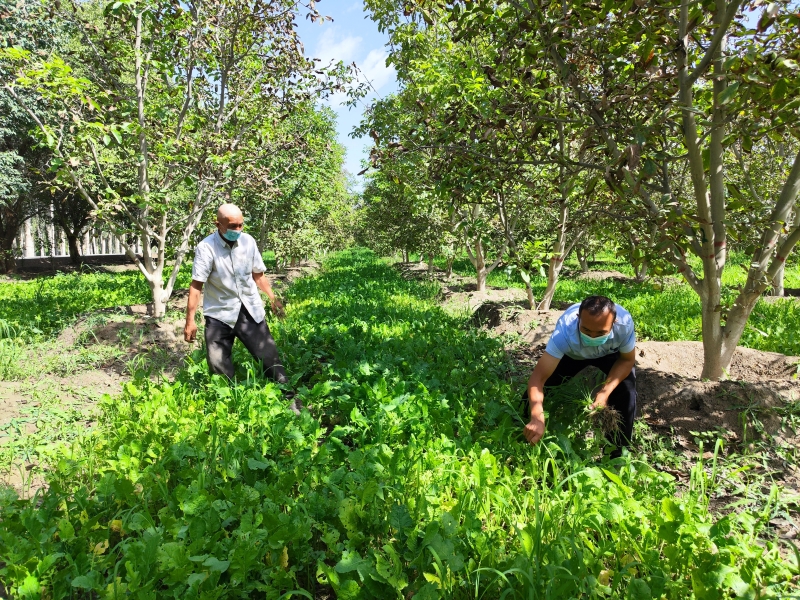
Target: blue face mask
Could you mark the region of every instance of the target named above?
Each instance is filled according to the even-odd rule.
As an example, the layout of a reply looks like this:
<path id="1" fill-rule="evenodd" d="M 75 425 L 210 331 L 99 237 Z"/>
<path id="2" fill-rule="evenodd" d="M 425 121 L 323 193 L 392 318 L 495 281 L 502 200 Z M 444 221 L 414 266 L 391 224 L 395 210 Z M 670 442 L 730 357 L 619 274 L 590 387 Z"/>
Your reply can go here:
<path id="1" fill-rule="evenodd" d="M 242 232 L 228 229 L 225 233 L 221 234 L 225 239 L 231 242 L 236 242 L 239 238 Z"/>
<path id="2" fill-rule="evenodd" d="M 586 335 L 582 332 L 579 332 L 582 343 L 587 346 L 591 347 L 595 347 L 603 345 L 610 337 L 610 333 L 602 336 L 593 338 Z"/>

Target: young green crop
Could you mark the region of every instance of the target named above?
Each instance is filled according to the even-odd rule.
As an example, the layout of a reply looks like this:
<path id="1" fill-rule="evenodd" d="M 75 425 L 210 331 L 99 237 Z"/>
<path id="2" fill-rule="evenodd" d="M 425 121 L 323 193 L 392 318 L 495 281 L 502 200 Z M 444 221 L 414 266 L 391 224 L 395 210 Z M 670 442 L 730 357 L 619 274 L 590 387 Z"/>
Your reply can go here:
<path id="1" fill-rule="evenodd" d="M 287 321 L 271 324 L 300 397 L 314 412 L 293 416 L 279 388 L 256 377 L 248 354 L 237 344 L 238 384 L 208 376 L 202 353 L 196 353 L 174 383 L 139 380 L 127 385 L 123 397 L 105 399 L 99 427 L 86 439 L 52 454 L 48 492 L 27 503 L 6 492 L 0 498 L 0 578 L 13 598 L 277 598 L 331 596 L 342 598 L 670 598 L 779 597 L 789 589 L 797 567 L 781 558 L 777 543 L 764 534 L 769 514 L 743 511 L 716 519 L 706 508 L 716 482 L 699 461 L 687 492 L 677 498 L 674 478 L 632 457 L 598 462 L 601 436 L 590 436 L 587 418 L 570 406 L 585 401 L 585 391 L 569 384 L 548 400 L 548 433 L 535 448 L 522 439 L 519 393 L 505 378 L 507 364 L 501 342 L 466 327 L 434 304 L 437 286 L 408 282 L 369 252 L 357 250 L 331 257 L 319 276 L 298 281 L 290 290 Z"/>

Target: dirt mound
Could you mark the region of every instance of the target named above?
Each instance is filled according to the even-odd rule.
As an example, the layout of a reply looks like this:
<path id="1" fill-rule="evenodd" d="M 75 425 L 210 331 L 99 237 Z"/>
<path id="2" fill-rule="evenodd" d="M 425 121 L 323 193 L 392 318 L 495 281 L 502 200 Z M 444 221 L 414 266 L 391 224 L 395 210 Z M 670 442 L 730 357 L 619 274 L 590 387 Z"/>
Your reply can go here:
<path id="1" fill-rule="evenodd" d="M 637 367 L 665 372 L 692 379 L 700 379 L 703 362 L 703 342 L 664 342 L 646 341 L 637 344 Z M 729 379 L 756 383 L 771 380 L 792 380 L 798 371 L 797 363 L 800 359 L 773 352 L 766 352 L 740 347 L 734 353 L 729 372 Z"/>
<path id="2" fill-rule="evenodd" d="M 603 280 L 611 279 L 615 281 L 624 282 L 631 281 L 633 279 L 620 272 L 615 270 L 592 270 L 585 272 L 579 272 L 576 274 L 576 278 L 582 280 L 602 281 Z"/>

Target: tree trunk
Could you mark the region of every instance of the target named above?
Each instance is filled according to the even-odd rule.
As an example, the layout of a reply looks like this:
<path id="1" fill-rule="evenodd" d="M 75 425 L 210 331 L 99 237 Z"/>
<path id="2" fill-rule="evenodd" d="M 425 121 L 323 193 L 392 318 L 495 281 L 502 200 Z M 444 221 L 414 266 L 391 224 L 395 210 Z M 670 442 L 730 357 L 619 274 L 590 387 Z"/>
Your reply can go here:
<path id="1" fill-rule="evenodd" d="M 583 249 L 578 247 L 576 250 L 576 256 L 579 263 L 580 267 L 582 273 L 586 273 L 589 271 L 588 262 L 588 252 Z"/>
<path id="2" fill-rule="evenodd" d="M 16 236 L 16 231 L 10 228 L 3 237 L 0 244 L 0 271 L 3 273 L 12 273 L 16 272 L 16 260 L 14 255 L 13 246 L 14 239 Z"/>
<path id="3" fill-rule="evenodd" d="M 148 308 L 148 314 L 155 318 L 162 318 L 165 316 L 166 304 L 164 297 L 164 284 L 162 274 L 161 272 L 156 272 L 151 275 L 152 278 L 148 281 L 152 296 L 152 303 Z"/>
<path id="4" fill-rule="evenodd" d="M 409 261 L 409 255 L 408 250 L 404 249 L 403 248 L 402 255 L 402 259 L 404 263 L 408 263 Z"/>
<path id="5" fill-rule="evenodd" d="M 23 258 L 29 258 L 35 255 L 34 243 L 31 226 L 31 220 L 27 219 L 24 223 L 23 228 L 23 234 L 24 238 L 23 245 Z"/>
<path id="6" fill-rule="evenodd" d="M 455 257 L 453 256 L 447 259 L 446 279 L 447 277 L 448 281 L 452 276 L 453 269 L 453 265 Z"/>
<path id="7" fill-rule="evenodd" d="M 542 300 L 539 304 L 538 309 L 542 311 L 550 310 L 551 305 L 559 278 L 559 275 L 563 261 L 560 254 L 555 254 L 551 257 L 548 270 L 547 285 Z"/>
<path id="8" fill-rule="evenodd" d="M 428 255 L 428 266 L 427 270 L 429 278 L 429 279 L 433 279 L 434 269 L 434 256 L 431 252 Z"/>
<path id="9" fill-rule="evenodd" d="M 65 232 L 67 236 L 69 252 L 71 263 L 76 266 L 80 266 L 82 263 L 82 257 L 80 252 L 79 239 L 77 235 L 72 234 L 68 232 Z"/>
<path id="10" fill-rule="evenodd" d="M 785 279 L 785 263 L 779 267 L 778 271 L 772 281 L 772 290 L 771 295 L 781 297 L 785 295 L 784 281 Z"/>
<path id="11" fill-rule="evenodd" d="M 532 287 L 529 281 L 526 281 L 525 284 L 529 307 L 530 310 L 536 310 L 536 303 L 532 288 Z"/>
<path id="12" fill-rule="evenodd" d="M 649 268 L 649 263 L 645 258 L 638 266 L 634 266 L 635 281 L 639 282 L 641 283 L 647 279 L 647 275 Z"/>
<path id="13" fill-rule="evenodd" d="M 704 363 L 701 378 L 717 381 L 723 376 L 723 371 L 728 368 L 730 360 L 723 362 L 722 357 L 723 331 L 721 324 L 721 285 L 718 279 L 710 278 L 710 272 L 702 283 L 701 299 L 702 336 L 704 352 Z"/>
<path id="14" fill-rule="evenodd" d="M 476 279 L 478 292 L 486 292 L 486 279 L 488 274 L 486 268 L 484 252 L 481 239 L 477 238 L 475 245 L 475 253 L 474 255 L 475 261 L 474 265 L 476 269 L 477 275 Z"/>
<path id="15" fill-rule="evenodd" d="M 292 255 L 290 261 L 290 267 L 293 268 L 297 266 L 297 260 L 296 256 Z"/>

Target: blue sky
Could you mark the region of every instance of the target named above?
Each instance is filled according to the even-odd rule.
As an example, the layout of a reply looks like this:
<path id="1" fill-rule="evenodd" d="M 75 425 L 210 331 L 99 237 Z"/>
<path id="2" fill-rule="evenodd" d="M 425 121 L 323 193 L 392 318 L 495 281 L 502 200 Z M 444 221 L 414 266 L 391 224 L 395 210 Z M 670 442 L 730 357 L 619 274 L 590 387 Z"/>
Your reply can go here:
<path id="1" fill-rule="evenodd" d="M 298 29 L 307 56 L 321 58 L 323 65 L 341 60 L 347 64 L 355 62 L 364 76 L 369 79 L 377 92 L 363 99 L 361 104 L 351 109 L 341 105 L 342 97 L 334 97 L 328 103 L 337 114 L 339 141 L 347 148 L 346 169 L 355 175 L 361 170 L 361 160 L 365 157 L 371 142 L 371 138 L 353 139 L 349 134 L 360 121 L 364 110 L 377 96 L 384 97 L 397 89 L 394 67 L 386 67 L 385 62 L 388 55 L 387 36 L 379 32 L 376 24 L 368 17 L 361 0 L 319 0 L 317 6 L 320 12 L 334 20 L 313 24 L 307 19 L 298 19 Z"/>

